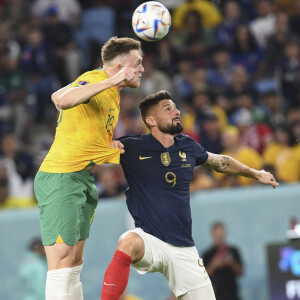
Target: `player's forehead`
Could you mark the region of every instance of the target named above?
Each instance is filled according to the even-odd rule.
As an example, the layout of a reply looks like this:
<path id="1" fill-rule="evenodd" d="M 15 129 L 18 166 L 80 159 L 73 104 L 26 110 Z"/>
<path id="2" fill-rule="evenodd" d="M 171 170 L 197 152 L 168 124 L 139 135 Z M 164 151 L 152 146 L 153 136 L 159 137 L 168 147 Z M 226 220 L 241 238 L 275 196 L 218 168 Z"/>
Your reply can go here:
<path id="1" fill-rule="evenodd" d="M 143 59 L 141 51 L 133 49 L 134 50 L 130 50 L 128 54 L 125 57 L 125 61 L 129 63 L 134 63 L 138 61 L 142 61 Z"/>
<path id="2" fill-rule="evenodd" d="M 159 102 L 159 107 L 162 108 L 170 106 L 172 107 L 176 107 L 175 103 L 170 99 L 164 99 Z"/>

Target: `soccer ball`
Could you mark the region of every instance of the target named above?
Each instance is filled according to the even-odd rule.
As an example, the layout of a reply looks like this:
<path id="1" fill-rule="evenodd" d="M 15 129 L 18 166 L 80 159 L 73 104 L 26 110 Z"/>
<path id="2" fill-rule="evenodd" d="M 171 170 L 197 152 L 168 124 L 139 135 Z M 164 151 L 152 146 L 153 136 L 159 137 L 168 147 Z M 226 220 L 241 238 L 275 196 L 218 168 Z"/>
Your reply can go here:
<path id="1" fill-rule="evenodd" d="M 160 40 L 168 34 L 171 24 L 171 18 L 170 14 L 168 10 L 165 6 L 158 2 L 153 1 L 149 1 L 142 4 L 134 11 L 132 18 L 132 26 L 135 33 L 138 37 L 146 41 L 156 41 Z"/>

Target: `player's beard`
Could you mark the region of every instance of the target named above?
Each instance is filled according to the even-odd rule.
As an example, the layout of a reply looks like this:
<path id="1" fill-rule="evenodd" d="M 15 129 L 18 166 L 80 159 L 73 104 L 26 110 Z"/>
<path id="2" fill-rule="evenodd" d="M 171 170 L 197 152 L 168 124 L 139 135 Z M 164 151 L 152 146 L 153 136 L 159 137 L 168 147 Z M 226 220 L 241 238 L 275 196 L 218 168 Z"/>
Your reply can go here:
<path id="1" fill-rule="evenodd" d="M 183 130 L 183 126 L 178 122 L 175 126 L 172 122 L 172 124 L 162 125 L 163 124 L 158 124 L 158 129 L 162 132 L 167 134 L 174 135 L 181 133 Z"/>

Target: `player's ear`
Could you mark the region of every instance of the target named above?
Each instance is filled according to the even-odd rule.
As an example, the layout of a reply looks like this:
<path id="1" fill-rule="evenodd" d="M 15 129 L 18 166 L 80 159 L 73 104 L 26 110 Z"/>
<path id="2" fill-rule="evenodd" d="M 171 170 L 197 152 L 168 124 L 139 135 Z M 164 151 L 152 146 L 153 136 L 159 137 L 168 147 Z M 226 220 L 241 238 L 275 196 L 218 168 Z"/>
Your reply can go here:
<path id="1" fill-rule="evenodd" d="M 151 116 L 147 116 L 145 120 L 147 124 L 151 127 L 152 127 L 156 126 L 156 121 L 154 117 L 150 115 Z"/>

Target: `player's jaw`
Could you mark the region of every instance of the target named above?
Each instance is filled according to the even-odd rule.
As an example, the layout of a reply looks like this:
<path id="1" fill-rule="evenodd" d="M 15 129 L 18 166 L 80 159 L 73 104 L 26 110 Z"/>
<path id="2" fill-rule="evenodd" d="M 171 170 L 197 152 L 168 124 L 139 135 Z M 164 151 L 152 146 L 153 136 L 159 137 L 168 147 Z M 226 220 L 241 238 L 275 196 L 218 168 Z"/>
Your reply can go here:
<path id="1" fill-rule="evenodd" d="M 169 134 L 171 135 L 175 135 L 180 133 L 183 131 L 183 127 L 182 125 L 179 117 L 177 117 L 172 120 L 172 123 L 164 124 L 162 123 L 158 123 L 158 129 L 163 133 Z"/>

